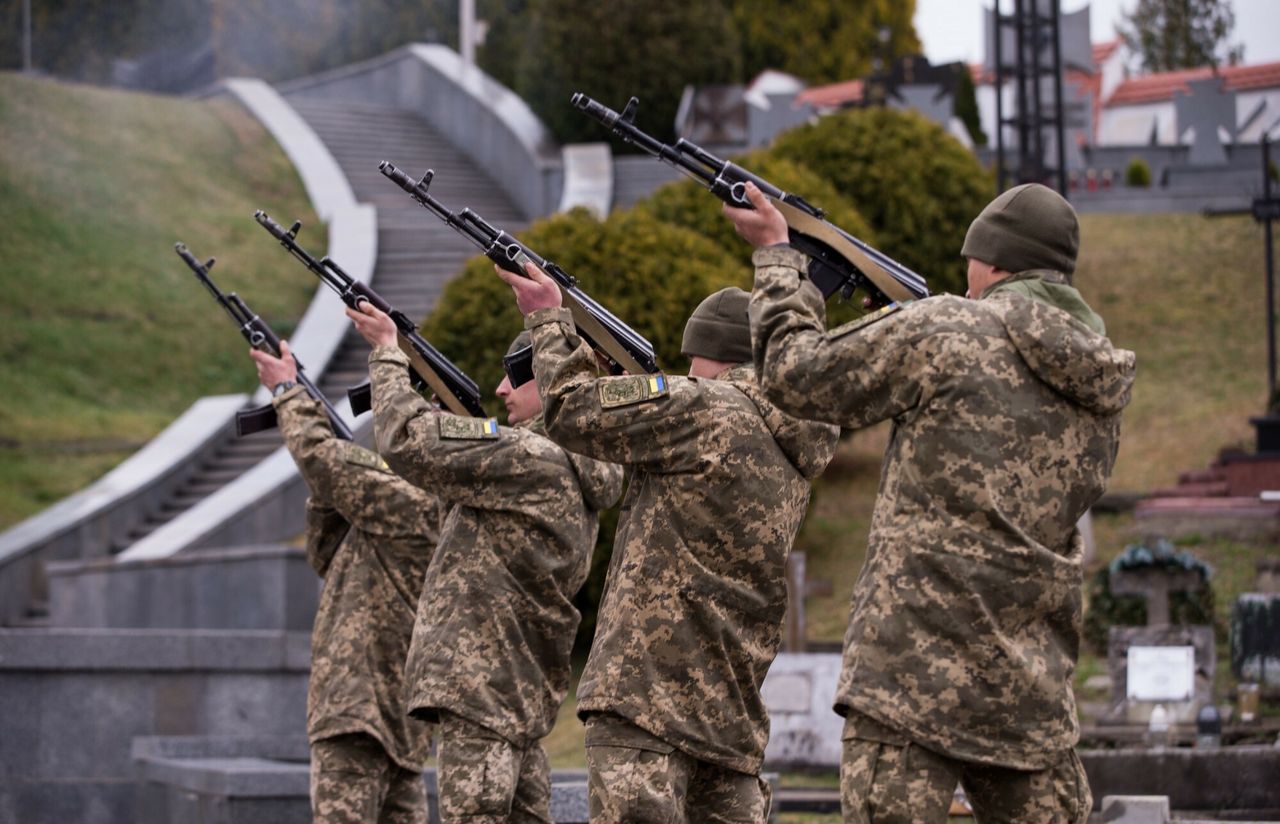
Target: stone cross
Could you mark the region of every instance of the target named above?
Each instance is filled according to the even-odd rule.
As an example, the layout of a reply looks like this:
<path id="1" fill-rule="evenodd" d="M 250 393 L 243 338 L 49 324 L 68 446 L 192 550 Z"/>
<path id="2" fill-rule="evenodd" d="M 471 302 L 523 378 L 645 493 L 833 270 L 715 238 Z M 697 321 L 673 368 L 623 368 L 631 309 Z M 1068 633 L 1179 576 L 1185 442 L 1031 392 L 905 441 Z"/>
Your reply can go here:
<path id="1" fill-rule="evenodd" d="M 1175 592 L 1197 592 L 1204 586 L 1203 575 L 1197 570 L 1168 570 L 1160 568 L 1143 568 L 1134 570 L 1117 570 L 1110 575 L 1110 590 L 1114 594 L 1143 596 L 1146 604 L 1147 625 L 1153 627 L 1170 625 L 1169 596 Z"/>
<path id="2" fill-rule="evenodd" d="M 1223 128 L 1234 141 L 1237 130 L 1236 93 L 1225 89 L 1221 78 L 1214 77 L 1202 80 L 1188 81 L 1190 94 L 1177 95 L 1174 101 L 1179 137 L 1190 128 L 1195 128 L 1195 137 L 1189 153 L 1190 164 L 1194 166 L 1226 165 L 1228 159 L 1219 132 Z"/>

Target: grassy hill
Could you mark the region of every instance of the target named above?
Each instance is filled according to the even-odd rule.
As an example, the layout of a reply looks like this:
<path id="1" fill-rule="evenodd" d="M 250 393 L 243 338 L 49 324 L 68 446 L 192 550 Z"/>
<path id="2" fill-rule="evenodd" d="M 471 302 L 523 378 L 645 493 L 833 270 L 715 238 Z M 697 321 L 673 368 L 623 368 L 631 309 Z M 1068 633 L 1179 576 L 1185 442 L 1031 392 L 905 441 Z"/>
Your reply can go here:
<path id="1" fill-rule="evenodd" d="M 252 116 L 232 101 L 205 102 L 119 92 L 1 73 L 0 82 L 0 293 L 0 471 L 0 529 L 76 490 L 115 465 L 202 395 L 251 390 L 257 381 L 241 337 L 171 249 L 183 240 L 199 258 L 218 257 L 213 274 L 224 290 L 236 290 L 283 334 L 291 331 L 317 286 L 250 218 L 256 208 L 318 224 L 290 162 Z"/>

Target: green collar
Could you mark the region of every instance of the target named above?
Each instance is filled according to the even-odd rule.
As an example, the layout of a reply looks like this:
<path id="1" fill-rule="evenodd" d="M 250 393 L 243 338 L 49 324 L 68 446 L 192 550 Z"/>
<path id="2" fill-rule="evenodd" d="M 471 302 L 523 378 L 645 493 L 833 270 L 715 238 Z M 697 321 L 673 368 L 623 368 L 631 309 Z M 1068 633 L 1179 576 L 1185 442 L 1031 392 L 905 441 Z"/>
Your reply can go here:
<path id="1" fill-rule="evenodd" d="M 1063 310 L 1099 334 L 1105 335 L 1105 324 L 1101 317 L 1089 306 L 1064 273 L 1051 270 L 1040 269 L 1021 272 L 1007 277 L 988 287 L 979 299 L 986 299 L 1000 293 L 1009 292 L 1018 294 Z"/>

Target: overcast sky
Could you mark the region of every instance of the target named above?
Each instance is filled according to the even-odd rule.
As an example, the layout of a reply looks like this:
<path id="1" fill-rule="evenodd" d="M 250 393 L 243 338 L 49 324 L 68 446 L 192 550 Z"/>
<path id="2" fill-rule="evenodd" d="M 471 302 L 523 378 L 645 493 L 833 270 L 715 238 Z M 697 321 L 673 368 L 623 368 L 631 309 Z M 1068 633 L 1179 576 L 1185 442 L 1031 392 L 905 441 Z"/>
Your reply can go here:
<path id="1" fill-rule="evenodd" d="M 992 0 L 917 0 L 916 29 L 923 43 L 926 56 L 935 64 L 959 60 L 971 63 L 982 61 L 984 48 L 981 29 L 982 7 L 992 7 Z M 1280 0 L 1231 0 L 1237 22 L 1230 42 L 1245 44 L 1245 63 L 1252 64 L 1280 61 Z M 1103 42 L 1115 38 L 1115 27 L 1122 13 L 1132 11 L 1138 0 L 1060 0 L 1063 13 L 1077 11 L 1087 5 L 1091 8 L 1090 20 L 1093 42 Z M 1002 10 L 1006 13 L 1013 11 L 1013 0 L 1002 0 Z"/>

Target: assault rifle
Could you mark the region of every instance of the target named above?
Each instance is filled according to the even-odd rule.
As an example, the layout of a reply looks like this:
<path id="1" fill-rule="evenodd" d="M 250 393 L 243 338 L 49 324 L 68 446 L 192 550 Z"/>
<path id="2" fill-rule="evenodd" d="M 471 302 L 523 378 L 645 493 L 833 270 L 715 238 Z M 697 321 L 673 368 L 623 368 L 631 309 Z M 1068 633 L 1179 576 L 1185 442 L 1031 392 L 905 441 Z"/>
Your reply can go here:
<path id="1" fill-rule="evenodd" d="M 296 220 L 287 231 L 261 210 L 254 213 L 256 221 L 271 234 L 296 258 L 333 290 L 347 306 L 358 311 L 361 303 L 366 301 L 390 316 L 397 328 L 399 348 L 406 354 L 410 362 L 410 378 L 419 392 L 432 391 L 449 411 L 462 416 L 487 417 L 480 401 L 479 388 L 475 382 L 420 335 L 415 324 L 406 314 L 394 308 L 369 286 L 354 279 L 326 256 L 318 260 L 295 242 L 302 223 Z M 353 411 L 357 415 L 371 409 L 371 389 L 367 381 L 347 392 Z"/>
<path id="2" fill-rule="evenodd" d="M 281 354 L 280 339 L 265 321 L 255 314 L 235 292 L 223 293 L 211 279 L 209 271 L 215 263 L 214 257 L 202 263 L 180 242 L 175 244 L 175 251 L 193 272 L 198 280 L 204 285 L 237 325 L 241 334 L 253 349 L 265 352 L 279 358 Z M 344 440 L 353 440 L 353 434 L 341 416 L 306 374 L 302 364 L 295 359 L 298 382 L 312 398 L 323 406 L 335 435 Z M 254 409 L 238 411 L 235 416 L 237 435 L 243 436 L 274 428 L 278 425 L 276 411 L 270 402 Z"/>
<path id="3" fill-rule="evenodd" d="M 659 372 L 652 344 L 579 288 L 575 279 L 556 264 L 543 258 L 510 234 L 489 224 L 468 207 L 455 214 L 427 192 L 434 173 L 430 169 L 417 182 L 389 162 L 383 161 L 378 165 L 381 172 L 405 191 L 415 200 L 469 240 L 494 262 L 510 272 L 527 278 L 524 263 L 532 262 L 550 276 L 559 286 L 565 303 L 571 311 L 578 332 L 590 347 L 605 358 L 612 373 L 619 374 L 625 371 L 634 374 Z"/>
<path id="4" fill-rule="evenodd" d="M 580 93 L 575 93 L 570 103 L 602 123 L 618 136 L 701 183 L 724 202 L 738 208 L 753 208 L 746 197 L 745 184 L 752 181 L 786 218 L 791 245 L 810 258 L 808 277 L 828 299 L 838 291 L 846 300 L 860 287 L 867 292 L 873 306 L 928 297 L 929 293 L 925 280 L 918 274 L 827 221 L 822 210 L 733 163 L 719 158 L 683 137 L 673 145 L 664 144 L 633 124 L 639 100 L 632 96 L 621 114 Z"/>

